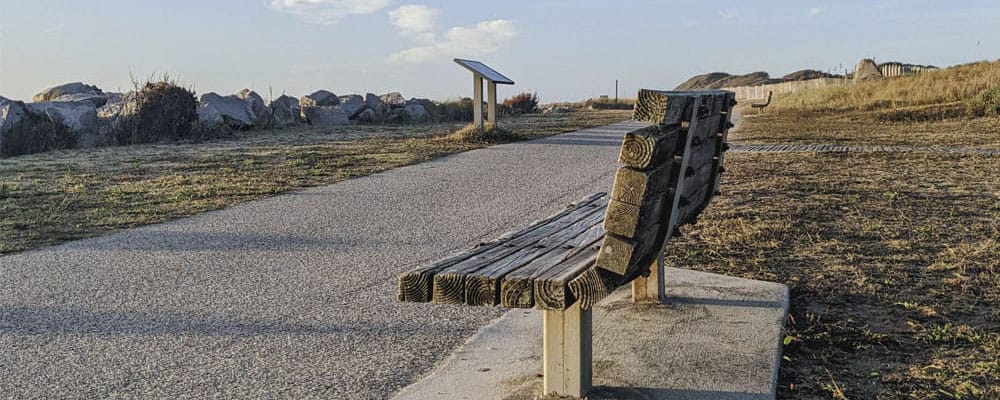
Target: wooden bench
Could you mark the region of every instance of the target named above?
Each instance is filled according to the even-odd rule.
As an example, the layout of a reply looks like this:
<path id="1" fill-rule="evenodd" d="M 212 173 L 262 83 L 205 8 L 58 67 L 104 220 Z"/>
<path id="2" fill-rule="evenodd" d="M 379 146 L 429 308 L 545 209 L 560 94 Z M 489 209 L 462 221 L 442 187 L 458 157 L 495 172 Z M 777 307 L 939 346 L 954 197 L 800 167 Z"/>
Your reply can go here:
<path id="1" fill-rule="evenodd" d="M 749 105 L 753 108 L 758 108 L 763 109 L 769 106 L 772 100 L 773 92 L 774 91 L 769 91 L 765 102 L 763 103 L 752 103 Z"/>
<path id="2" fill-rule="evenodd" d="M 538 308 L 543 310 L 543 393 L 583 397 L 591 388 L 591 308 L 619 287 L 631 282 L 635 302 L 661 301 L 664 291 L 662 250 L 667 239 L 677 234 L 680 225 L 692 223 L 710 202 L 719 185 L 731 109 L 735 103 L 734 93 L 725 91 L 679 92 L 640 90 L 632 118 L 651 125 L 625 134 L 619 157 L 620 164 L 611 193 L 595 193 L 575 203 L 563 211 L 487 243 L 400 275 L 398 296 L 401 301 L 515 308 Z"/>

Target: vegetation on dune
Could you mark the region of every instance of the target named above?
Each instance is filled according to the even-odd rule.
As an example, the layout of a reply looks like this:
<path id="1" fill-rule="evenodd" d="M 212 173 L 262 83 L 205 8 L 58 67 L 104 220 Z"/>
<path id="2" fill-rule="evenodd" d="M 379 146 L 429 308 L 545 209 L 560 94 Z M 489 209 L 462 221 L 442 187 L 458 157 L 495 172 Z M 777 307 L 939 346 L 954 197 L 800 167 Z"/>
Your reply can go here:
<path id="1" fill-rule="evenodd" d="M 1000 116 L 1000 86 L 985 89 L 972 99 L 967 102 L 967 113 L 971 116 Z"/>
<path id="2" fill-rule="evenodd" d="M 964 109 L 966 102 L 988 89 L 1000 87 L 1000 61 L 974 63 L 918 74 L 871 81 L 852 85 L 805 91 L 775 97 L 771 108 L 817 113 L 888 110 L 917 106 L 938 105 L 948 104 L 957 109 Z"/>

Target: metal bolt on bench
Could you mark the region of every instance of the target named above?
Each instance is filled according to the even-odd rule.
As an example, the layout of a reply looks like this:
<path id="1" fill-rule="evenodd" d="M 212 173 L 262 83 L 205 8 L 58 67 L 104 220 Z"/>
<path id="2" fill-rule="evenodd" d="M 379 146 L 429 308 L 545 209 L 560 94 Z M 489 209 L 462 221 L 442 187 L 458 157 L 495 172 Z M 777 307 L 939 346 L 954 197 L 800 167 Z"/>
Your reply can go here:
<path id="1" fill-rule="evenodd" d="M 663 248 L 681 225 L 694 223 L 718 190 L 735 93 L 727 91 L 660 91 L 640 90 L 632 119 L 651 124 L 625 134 L 618 162 L 624 165 L 617 172 L 611 193 L 595 193 L 575 203 L 563 211 L 487 243 L 400 275 L 398 296 L 400 301 L 542 309 L 543 313 L 543 393 L 582 397 L 592 388 L 592 307 L 619 287 L 631 282 L 634 302 L 661 302 L 664 295 Z"/>

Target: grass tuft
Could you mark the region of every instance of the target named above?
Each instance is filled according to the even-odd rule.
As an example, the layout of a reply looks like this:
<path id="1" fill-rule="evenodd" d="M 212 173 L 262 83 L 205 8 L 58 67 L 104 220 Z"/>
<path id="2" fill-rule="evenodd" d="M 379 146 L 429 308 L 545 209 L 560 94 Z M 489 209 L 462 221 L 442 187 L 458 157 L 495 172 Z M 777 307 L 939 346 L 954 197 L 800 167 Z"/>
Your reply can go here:
<path id="1" fill-rule="evenodd" d="M 506 143 L 524 139 L 523 137 L 509 130 L 497 126 L 493 124 L 486 124 L 485 127 L 481 128 L 473 124 L 469 124 L 445 136 L 444 139 L 462 142 L 491 144 L 496 143 Z"/>

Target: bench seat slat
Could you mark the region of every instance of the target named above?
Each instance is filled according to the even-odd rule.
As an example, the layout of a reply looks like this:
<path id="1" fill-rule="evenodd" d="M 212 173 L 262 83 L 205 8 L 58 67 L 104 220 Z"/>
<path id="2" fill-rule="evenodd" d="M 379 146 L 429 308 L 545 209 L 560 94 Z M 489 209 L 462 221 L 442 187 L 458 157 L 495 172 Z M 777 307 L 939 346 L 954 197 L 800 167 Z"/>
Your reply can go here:
<path id="1" fill-rule="evenodd" d="M 489 265 L 466 276 L 465 281 L 465 302 L 469 305 L 493 306 L 500 304 L 500 293 L 501 279 L 506 275 L 527 265 L 536 263 L 540 257 L 550 254 L 554 257 L 561 257 L 574 249 L 572 247 L 562 248 L 570 241 L 603 221 L 605 206 L 601 200 L 593 204 L 593 211 L 582 219 L 529 246 L 498 260 L 492 261 Z"/>
<path id="2" fill-rule="evenodd" d="M 449 267 L 509 242 L 514 238 L 526 235 L 539 228 L 551 222 L 570 214 L 580 206 L 592 203 L 605 195 L 604 193 L 594 193 L 571 205 L 562 211 L 544 219 L 534 222 L 527 227 L 523 229 L 506 233 L 499 238 L 480 245 L 473 249 L 457 253 L 435 262 L 406 272 L 400 276 L 397 296 L 400 301 L 409 302 L 428 302 L 432 301 L 433 285 L 433 279 L 436 274 Z"/>
<path id="3" fill-rule="evenodd" d="M 517 270 L 510 273 L 505 276 L 501 285 L 501 299 L 504 307 L 513 308 L 531 308 L 535 306 L 535 280 L 549 273 L 549 269 L 560 268 L 560 264 L 600 240 L 604 235 L 604 230 L 601 224 L 603 220 L 603 214 L 601 220 L 589 229 L 564 244 L 565 251 L 554 251 L 546 254 Z"/>
<path id="4" fill-rule="evenodd" d="M 501 245 L 492 248 L 449 266 L 435 274 L 433 278 L 433 294 L 432 299 L 435 303 L 450 304 L 463 304 L 465 300 L 465 276 L 490 265 L 494 260 L 504 257 L 532 245 L 538 241 L 563 229 L 586 217 L 595 211 L 594 203 L 600 201 L 601 197 L 597 197 L 586 203 L 578 205 L 572 209 L 570 213 L 541 225 L 526 234 L 513 237 Z"/>
<path id="5" fill-rule="evenodd" d="M 577 301 L 569 289 L 569 282 L 584 272 L 594 264 L 602 242 L 601 236 L 584 246 L 576 254 L 546 271 L 534 280 L 534 295 L 536 307 L 547 310 L 565 310 Z"/>

